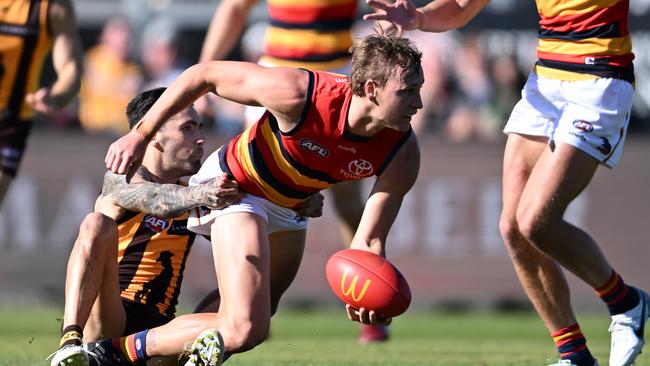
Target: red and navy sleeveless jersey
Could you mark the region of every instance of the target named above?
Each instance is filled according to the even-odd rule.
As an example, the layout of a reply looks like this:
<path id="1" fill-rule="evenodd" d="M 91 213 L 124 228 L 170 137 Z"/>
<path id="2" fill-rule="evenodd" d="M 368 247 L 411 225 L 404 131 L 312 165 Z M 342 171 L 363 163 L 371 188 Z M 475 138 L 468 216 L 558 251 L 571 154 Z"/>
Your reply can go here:
<path id="1" fill-rule="evenodd" d="M 348 80 L 345 76 L 324 72 L 305 71 L 309 73 L 309 88 L 305 107 L 298 123 L 291 131 L 285 132 L 280 131 L 275 117 L 267 111 L 258 122 L 236 137 L 222 151 L 221 168 L 232 176 L 243 190 L 269 200 L 281 206 L 291 208 L 297 207 L 313 194 L 338 182 L 363 179 L 375 175 L 380 175 L 400 148 L 410 136 L 411 131 L 401 132 L 387 128 L 371 137 L 362 137 L 349 134 L 345 129 L 352 95 Z"/>
<path id="2" fill-rule="evenodd" d="M 315 70 L 337 70 L 348 64 L 350 57 L 348 50 L 353 45 L 351 29 L 356 17 L 357 5 L 357 0 L 268 0 L 268 8 L 270 24 L 266 31 L 265 40 L 265 50 L 261 62 L 279 66 L 292 67 L 300 67 Z"/>
<path id="3" fill-rule="evenodd" d="M 51 39 L 48 29 L 48 18 L 49 0 L 14 0 L 12 1 L 3 1 L 0 10 L 0 120 L 26 120 L 32 117 L 34 112 L 25 101 L 26 94 L 34 92 L 38 89 L 43 64 L 51 48 Z"/>
<path id="4" fill-rule="evenodd" d="M 535 72 L 544 76 L 569 80 L 580 80 L 586 75 L 601 77 L 612 77 L 634 82 L 632 43 L 628 28 L 629 0 L 535 0 L 540 17 L 538 35 L 539 40 L 537 51 L 539 62 Z"/>
<path id="5" fill-rule="evenodd" d="M 120 283 L 121 297 L 128 300 L 141 303 L 151 307 L 164 316 L 171 317 L 175 314 L 183 276 L 183 272 L 195 235 L 187 229 L 187 220 L 189 213 L 170 219 L 143 213 L 128 211 L 117 220 L 119 240 L 118 253 L 118 270 Z"/>

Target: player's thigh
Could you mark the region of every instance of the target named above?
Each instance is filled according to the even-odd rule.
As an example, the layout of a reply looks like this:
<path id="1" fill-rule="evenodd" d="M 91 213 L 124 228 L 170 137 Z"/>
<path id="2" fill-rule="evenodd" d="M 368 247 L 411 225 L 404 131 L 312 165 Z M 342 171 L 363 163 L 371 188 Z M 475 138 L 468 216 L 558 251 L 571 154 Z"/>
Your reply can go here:
<path id="1" fill-rule="evenodd" d="M 550 222 L 561 220 L 568 205 L 581 193 L 591 180 L 599 164 L 598 160 L 585 152 L 573 146 L 563 143 L 556 143 L 553 149 L 548 148 L 543 150 L 528 179 L 517 208 L 517 217 L 535 221 Z"/>
<path id="2" fill-rule="evenodd" d="M 267 321 L 270 316 L 270 289 L 269 282 L 270 254 L 266 222 L 261 216 L 247 212 L 237 212 L 217 217 L 211 227 L 211 234 L 215 264 L 221 298 L 219 314 L 234 321 L 240 319 L 256 321 Z"/>
<path id="3" fill-rule="evenodd" d="M 28 138 L 31 130 L 32 122 L 24 120 L 8 120 L 0 124 L 0 156 L 3 156 L 0 160 L 0 203 L 5 196 L 12 181 L 16 175 L 19 169 L 24 156 Z"/>
<path id="4" fill-rule="evenodd" d="M 273 233 L 269 235 L 271 255 L 270 284 L 271 282 L 271 300 L 273 310 L 277 309 L 277 305 L 282 295 L 292 283 L 298 271 L 303 256 L 306 237 L 306 230 L 294 230 L 292 231 L 282 231 Z"/>
<path id="5" fill-rule="evenodd" d="M 537 161 L 544 150 L 548 148 L 548 138 L 541 136 L 529 136 L 512 133 L 508 135 L 504 153 L 502 179 L 503 199 L 503 207 L 502 218 L 505 220 L 513 220 L 519 200 L 529 177 Z"/>

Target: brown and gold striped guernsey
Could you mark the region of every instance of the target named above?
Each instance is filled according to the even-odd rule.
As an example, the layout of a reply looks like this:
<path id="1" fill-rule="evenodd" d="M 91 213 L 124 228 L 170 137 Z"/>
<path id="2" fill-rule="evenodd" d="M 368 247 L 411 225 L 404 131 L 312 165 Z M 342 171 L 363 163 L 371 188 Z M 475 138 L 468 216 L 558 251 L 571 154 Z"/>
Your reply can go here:
<path id="1" fill-rule="evenodd" d="M 9 120 L 13 121 L 30 119 L 34 113 L 25 101 L 25 95 L 38 89 L 42 66 L 51 48 L 52 41 L 48 29 L 48 14 L 49 0 L 0 0 L 0 122 Z"/>
<path id="2" fill-rule="evenodd" d="M 129 211 L 117 220 L 119 236 L 118 256 L 121 297 L 128 300 L 141 303 L 152 307 L 162 315 L 173 316 L 175 312 L 183 276 L 183 272 L 195 235 L 187 229 L 187 223 L 188 213 L 170 219 L 158 217 L 153 215 Z"/>

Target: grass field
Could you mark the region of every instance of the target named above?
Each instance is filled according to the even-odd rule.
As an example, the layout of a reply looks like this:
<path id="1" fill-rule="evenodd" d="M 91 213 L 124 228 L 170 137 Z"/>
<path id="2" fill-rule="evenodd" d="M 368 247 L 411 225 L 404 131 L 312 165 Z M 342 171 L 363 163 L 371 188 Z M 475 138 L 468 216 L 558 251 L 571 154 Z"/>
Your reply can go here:
<path id="1" fill-rule="evenodd" d="M 357 327 L 346 319 L 344 313 L 286 311 L 281 311 L 273 320 L 271 338 L 253 351 L 233 357 L 226 365 L 231 366 L 250 366 L 254 365 L 275 366 L 285 365 L 306 366 L 359 366 L 366 365 L 407 366 L 424 365 L 457 366 L 544 366 L 557 358 L 553 346 L 540 320 L 532 313 L 499 314 L 493 313 L 446 314 L 440 313 L 410 313 L 396 319 L 391 327 L 393 339 L 382 345 L 362 346 L 356 343 Z M 55 347 L 58 341 L 59 311 L 51 310 L 0 309 L 0 366 L 11 365 L 33 366 L 49 364 L 43 360 Z M 591 349 L 601 361 L 601 366 L 606 365 L 609 338 L 607 333 L 608 319 L 604 314 L 581 316 L 580 321 Z M 650 355 L 643 354 L 639 358 L 636 366 L 650 366 Z"/>

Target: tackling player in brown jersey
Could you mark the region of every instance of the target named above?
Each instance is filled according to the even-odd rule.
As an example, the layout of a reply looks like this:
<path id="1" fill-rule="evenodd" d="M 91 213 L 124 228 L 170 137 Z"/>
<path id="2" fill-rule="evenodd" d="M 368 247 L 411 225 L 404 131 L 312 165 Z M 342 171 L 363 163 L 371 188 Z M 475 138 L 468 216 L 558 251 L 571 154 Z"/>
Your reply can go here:
<path id="1" fill-rule="evenodd" d="M 106 172 L 102 191 L 95 204 L 95 211 L 87 215 L 80 226 L 79 234 L 69 258 L 66 282 L 66 299 L 60 348 L 53 356 L 52 365 L 64 364 L 70 366 L 88 363 L 87 356 L 81 349 L 82 338 L 87 341 L 105 337 L 120 336 L 167 323 L 174 317 L 186 260 L 195 237 L 186 227 L 189 208 L 199 206 L 220 208 L 239 200 L 237 183 L 222 176 L 206 184 L 190 187 L 180 185 L 182 177 L 195 173 L 201 165 L 204 140 L 201 123 L 196 112 L 190 107 L 171 117 L 148 145 L 143 164 L 128 184 L 124 176 Z M 163 92 L 164 87 L 144 92 L 134 98 L 127 107 L 127 114 L 132 125 L 143 116 Z"/>

